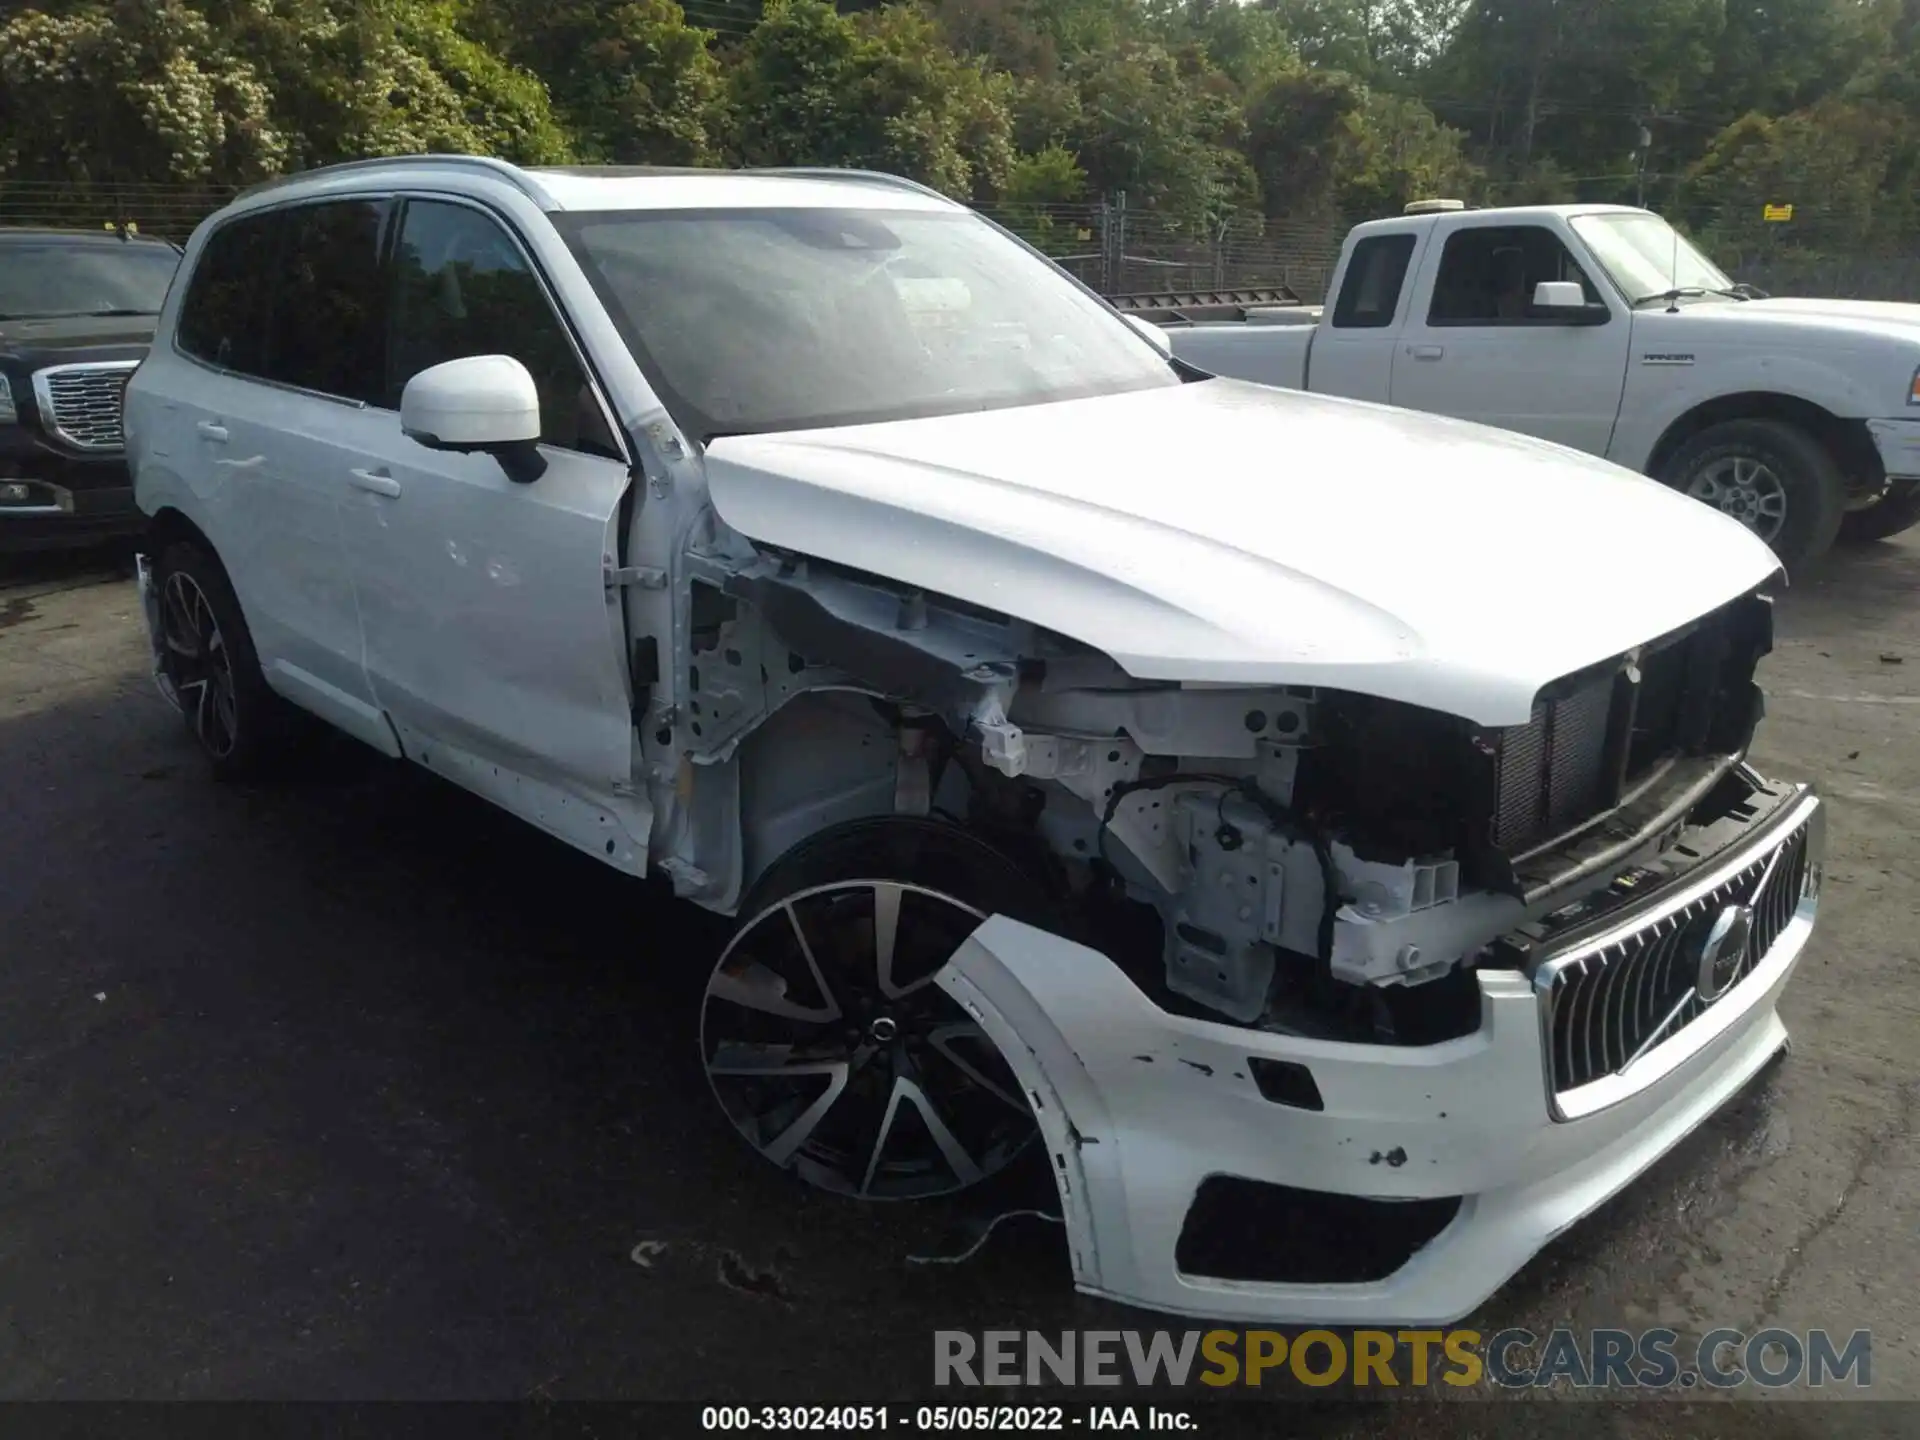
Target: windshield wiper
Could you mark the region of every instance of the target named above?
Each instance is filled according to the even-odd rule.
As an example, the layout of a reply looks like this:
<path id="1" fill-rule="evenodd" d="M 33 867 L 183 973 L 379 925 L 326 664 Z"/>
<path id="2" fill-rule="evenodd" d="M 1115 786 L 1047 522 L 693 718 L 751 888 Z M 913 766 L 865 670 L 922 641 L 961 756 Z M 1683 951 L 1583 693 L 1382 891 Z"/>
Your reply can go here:
<path id="1" fill-rule="evenodd" d="M 1764 293 L 1755 291 L 1752 286 L 1736 285 L 1731 287 L 1706 287 L 1700 286 L 1678 287 L 1661 292 L 1638 297 L 1633 303 L 1634 309 L 1656 301 L 1665 302 L 1670 308 L 1677 308 L 1677 299 L 1710 295 L 1717 295 L 1744 301 L 1759 298 L 1765 298 Z"/>
<path id="2" fill-rule="evenodd" d="M 140 308 L 109 308 L 75 313 L 73 317 L 53 317 L 56 318 L 113 318 L 157 315 L 159 311 Z"/>

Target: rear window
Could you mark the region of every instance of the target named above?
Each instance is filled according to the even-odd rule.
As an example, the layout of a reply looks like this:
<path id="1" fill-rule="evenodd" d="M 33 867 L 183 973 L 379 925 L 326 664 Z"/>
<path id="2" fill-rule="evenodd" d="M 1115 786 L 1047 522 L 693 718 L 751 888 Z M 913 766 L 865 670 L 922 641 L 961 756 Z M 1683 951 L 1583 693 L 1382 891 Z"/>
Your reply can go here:
<path id="1" fill-rule="evenodd" d="M 355 199 L 299 205 L 288 210 L 272 295 L 265 377 L 287 385 L 368 404 L 381 404 L 385 370 L 387 287 L 381 256 L 383 228 L 389 207 L 384 201 Z"/>
<path id="2" fill-rule="evenodd" d="M 251 375 L 264 374 L 266 280 L 273 272 L 283 211 L 245 216 L 225 223 L 207 239 L 187 283 L 178 318 L 176 340 L 181 351 L 214 365 Z"/>
<path id="3" fill-rule="evenodd" d="M 1416 238 L 1409 233 L 1364 238 L 1356 244 L 1334 310 L 1332 325 L 1341 328 L 1384 328 L 1392 325 Z"/>

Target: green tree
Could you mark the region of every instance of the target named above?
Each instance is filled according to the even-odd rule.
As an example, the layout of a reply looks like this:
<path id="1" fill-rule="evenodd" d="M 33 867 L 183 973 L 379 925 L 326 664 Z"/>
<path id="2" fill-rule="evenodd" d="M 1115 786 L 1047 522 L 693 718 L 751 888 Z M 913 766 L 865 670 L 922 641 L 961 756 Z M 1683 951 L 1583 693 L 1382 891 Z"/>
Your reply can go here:
<path id="1" fill-rule="evenodd" d="M 533 8 L 502 0 L 490 0 L 474 12 L 479 30 L 502 54 L 543 79 L 582 159 L 604 163 L 701 164 L 717 160 L 717 132 L 724 130 L 724 117 L 718 113 L 723 82 L 719 63 L 711 49 L 712 32 L 690 25 L 676 0 L 549 0 Z"/>
<path id="2" fill-rule="evenodd" d="M 849 17 L 816 0 L 776 0 L 742 46 L 728 78 L 728 98 L 736 126 L 732 145 L 739 160 L 751 165 L 815 164 L 873 168 L 913 177 L 960 198 L 989 198 L 997 193 L 1013 160 L 1010 81 L 949 49 L 929 11 L 899 4 Z"/>
<path id="3" fill-rule="evenodd" d="M 290 151 L 290 138 L 275 121 L 269 79 L 231 49 L 202 14 L 179 0 L 99 0 L 95 4 L 53 3 L 20 11 L 0 25 L 0 173 L 126 181 L 244 181 L 276 170 Z"/>
<path id="4" fill-rule="evenodd" d="M 359 156 L 444 151 L 491 154 L 526 163 L 547 163 L 569 157 L 568 138 L 553 117 L 544 85 L 465 33 L 463 11 L 451 0 L 204 0 L 209 17 L 235 52 L 273 80 L 272 114 L 289 139 L 290 161 L 300 168 Z"/>

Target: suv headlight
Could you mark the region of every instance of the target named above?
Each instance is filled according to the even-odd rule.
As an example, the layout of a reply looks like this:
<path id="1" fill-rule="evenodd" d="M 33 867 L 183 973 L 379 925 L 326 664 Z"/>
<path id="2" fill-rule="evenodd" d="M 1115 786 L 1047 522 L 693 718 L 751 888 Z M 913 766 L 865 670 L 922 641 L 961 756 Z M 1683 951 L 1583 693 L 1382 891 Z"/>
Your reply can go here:
<path id="1" fill-rule="evenodd" d="M 1916 370 L 1910 381 L 1909 394 L 1907 402 L 1909 406 L 1920 407 L 1920 368 Z"/>
<path id="2" fill-rule="evenodd" d="M 5 374 L 0 373 L 0 424 L 17 424 L 18 416 L 9 382 Z"/>

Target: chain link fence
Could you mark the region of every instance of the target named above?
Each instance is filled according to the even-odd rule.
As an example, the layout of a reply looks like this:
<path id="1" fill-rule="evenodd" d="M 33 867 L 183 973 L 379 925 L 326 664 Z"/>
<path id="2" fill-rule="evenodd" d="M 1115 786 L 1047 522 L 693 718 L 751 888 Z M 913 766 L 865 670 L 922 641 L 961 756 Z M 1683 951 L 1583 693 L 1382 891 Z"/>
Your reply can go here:
<path id="1" fill-rule="evenodd" d="M 1057 260 L 1095 290 L 1108 295 L 1285 287 L 1310 304 L 1323 302 L 1348 224 L 1371 216 L 1312 222 L 1238 215 L 1203 221 L 1181 219 L 1129 204 L 1124 192 L 1074 205 L 984 207 L 986 213 Z M 1770 223 L 1760 214 L 1691 207 L 1683 196 L 1662 208 L 1734 277 L 1774 294 L 1920 302 L 1920 245 L 1869 245 L 1861 240 L 1856 217 L 1815 206 L 1797 206 L 1790 221 Z M 159 183 L 86 185 L 50 180 L 0 180 L 0 226 L 49 226 L 96 229 L 131 224 L 142 233 L 183 242 L 200 220 L 233 197 L 232 187 Z"/>

